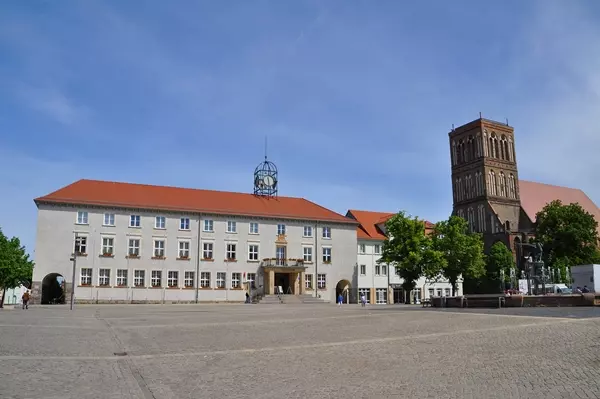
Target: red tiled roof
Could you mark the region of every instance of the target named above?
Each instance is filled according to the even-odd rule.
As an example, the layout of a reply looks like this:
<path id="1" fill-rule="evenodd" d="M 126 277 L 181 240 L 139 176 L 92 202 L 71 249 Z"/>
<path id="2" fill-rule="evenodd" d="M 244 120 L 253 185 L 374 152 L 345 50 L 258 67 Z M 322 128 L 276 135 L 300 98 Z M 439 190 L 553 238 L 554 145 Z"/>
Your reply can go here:
<path id="1" fill-rule="evenodd" d="M 542 210 L 545 205 L 555 200 L 559 200 L 564 204 L 578 203 L 584 209 L 595 217 L 600 224 L 600 209 L 594 203 L 582 190 L 534 182 L 519 180 L 519 186 L 521 205 L 524 211 L 531 220 L 535 222 L 537 213 Z"/>
<path id="2" fill-rule="evenodd" d="M 160 186 L 82 179 L 47 195 L 35 199 L 36 204 L 41 203 L 60 203 L 82 205 L 130 208 L 170 211 L 262 217 L 309 220 L 356 224 L 354 220 L 346 217 L 305 199 L 301 198 L 287 197 L 268 198 L 246 193 L 229 192 Z"/>
<path id="3" fill-rule="evenodd" d="M 376 225 L 383 224 L 397 213 L 378 212 L 355 210 L 349 210 L 346 216 L 356 219 L 360 224 L 357 230 L 357 239 L 376 240 L 384 240 L 387 238 L 383 233 Z M 433 229 L 434 224 L 428 221 L 424 221 L 426 229 Z"/>

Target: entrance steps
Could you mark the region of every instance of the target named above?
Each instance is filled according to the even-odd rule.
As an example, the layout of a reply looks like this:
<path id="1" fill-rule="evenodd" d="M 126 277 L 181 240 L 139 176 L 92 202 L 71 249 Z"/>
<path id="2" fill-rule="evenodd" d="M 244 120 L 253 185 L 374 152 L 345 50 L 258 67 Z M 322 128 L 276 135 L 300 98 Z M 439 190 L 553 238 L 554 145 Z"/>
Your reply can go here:
<path id="1" fill-rule="evenodd" d="M 311 304 L 323 304 L 328 302 L 320 298 L 316 298 L 307 293 L 302 295 L 279 295 L 281 296 L 273 295 L 266 295 L 258 302 L 261 304 L 300 304 L 304 303 Z"/>

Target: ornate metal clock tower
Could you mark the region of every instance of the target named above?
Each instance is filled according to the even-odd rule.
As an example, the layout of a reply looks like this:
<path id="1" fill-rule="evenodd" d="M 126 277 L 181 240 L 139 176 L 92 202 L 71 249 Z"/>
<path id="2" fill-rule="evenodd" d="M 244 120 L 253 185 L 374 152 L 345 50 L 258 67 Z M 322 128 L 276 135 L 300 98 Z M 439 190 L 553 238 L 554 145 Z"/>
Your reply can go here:
<path id="1" fill-rule="evenodd" d="M 266 149 L 266 142 L 265 145 L 265 160 L 257 166 L 254 172 L 254 194 L 257 195 L 272 197 L 276 197 L 278 193 L 278 173 L 276 165 L 274 163 L 267 160 Z"/>

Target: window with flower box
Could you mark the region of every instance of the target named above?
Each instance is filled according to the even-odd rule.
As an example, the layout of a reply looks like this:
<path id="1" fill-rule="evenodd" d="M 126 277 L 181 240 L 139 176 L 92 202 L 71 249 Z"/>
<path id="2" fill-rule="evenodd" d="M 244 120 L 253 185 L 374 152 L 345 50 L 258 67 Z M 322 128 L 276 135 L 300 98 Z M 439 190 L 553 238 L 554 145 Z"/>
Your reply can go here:
<path id="1" fill-rule="evenodd" d="M 92 282 L 92 269 L 90 268 L 83 268 L 81 269 L 80 280 L 80 285 L 83 286 L 91 286 Z"/>
<path id="2" fill-rule="evenodd" d="M 235 272 L 230 275 L 232 275 L 231 282 L 231 288 L 236 289 L 240 288 L 241 286 L 241 273 Z"/>
<path id="3" fill-rule="evenodd" d="M 162 240 L 154 240 L 154 257 L 157 258 L 164 258 L 165 254 L 165 240 L 160 239 Z"/>
<path id="4" fill-rule="evenodd" d="M 200 287 L 203 288 L 210 288 L 211 286 L 211 273 L 209 272 L 201 272 L 200 275 Z"/>
<path id="5" fill-rule="evenodd" d="M 222 288 L 220 289 L 226 288 L 226 273 L 224 272 L 217 272 L 216 284 L 216 288 Z"/>
<path id="6" fill-rule="evenodd" d="M 113 256 L 114 252 L 114 238 L 112 237 L 103 237 L 102 240 L 102 256 L 106 256 L 108 257 Z"/>
<path id="7" fill-rule="evenodd" d="M 162 271 L 158 270 L 153 270 L 151 274 L 151 286 L 154 287 L 161 287 L 162 285 Z"/>
<path id="8" fill-rule="evenodd" d="M 326 274 L 318 274 L 317 283 L 318 289 L 325 289 L 326 287 Z"/>
<path id="9" fill-rule="evenodd" d="M 140 255 L 140 241 L 139 237 L 134 239 L 129 239 L 128 246 L 128 256 L 131 257 L 139 257 Z"/>
<path id="10" fill-rule="evenodd" d="M 322 248 L 323 256 L 323 262 L 326 263 L 330 263 L 332 259 L 331 252 L 331 247 L 324 247 Z"/>
<path id="11" fill-rule="evenodd" d="M 259 259 L 259 245 L 257 244 L 249 244 L 248 247 L 248 260 L 254 261 L 258 261 Z"/>
<path id="12" fill-rule="evenodd" d="M 85 236 L 77 236 L 75 239 L 74 250 L 75 254 L 80 255 L 86 255 L 87 253 L 87 237 Z"/>
<path id="13" fill-rule="evenodd" d="M 204 242 L 203 245 L 203 259 L 208 260 L 212 260 L 213 258 L 213 243 L 211 242 Z"/>
<path id="14" fill-rule="evenodd" d="M 168 271 L 167 279 L 167 283 L 169 288 L 173 288 L 178 287 L 178 271 Z"/>
<path id="15" fill-rule="evenodd" d="M 230 261 L 236 260 L 236 244 L 234 243 L 228 243 L 226 247 L 226 258 L 229 262 Z"/>
<path id="16" fill-rule="evenodd" d="M 194 281 L 195 273 L 196 272 L 190 271 L 186 271 L 184 274 L 184 287 L 187 288 L 193 288 L 195 285 Z"/>
<path id="17" fill-rule="evenodd" d="M 308 289 L 313 289 L 313 275 L 311 274 L 305 274 L 305 288 Z"/>
<path id="18" fill-rule="evenodd" d="M 303 249 L 303 261 L 306 262 L 312 262 L 313 260 L 313 248 L 310 246 L 304 246 Z"/>
<path id="19" fill-rule="evenodd" d="M 110 284 L 110 269 L 99 269 L 99 283 L 98 281 L 99 286 L 109 286 Z"/>
<path id="20" fill-rule="evenodd" d="M 135 287 L 145 287 L 145 270 L 135 270 L 134 273 L 134 283 Z"/>
<path id="21" fill-rule="evenodd" d="M 128 271 L 124 269 L 118 269 L 117 272 L 117 276 L 116 280 L 117 286 L 122 287 L 126 287 L 127 285 L 127 283 Z"/>
<path id="22" fill-rule="evenodd" d="M 190 241 L 179 241 L 179 258 L 182 259 L 189 259 L 190 255 Z"/>

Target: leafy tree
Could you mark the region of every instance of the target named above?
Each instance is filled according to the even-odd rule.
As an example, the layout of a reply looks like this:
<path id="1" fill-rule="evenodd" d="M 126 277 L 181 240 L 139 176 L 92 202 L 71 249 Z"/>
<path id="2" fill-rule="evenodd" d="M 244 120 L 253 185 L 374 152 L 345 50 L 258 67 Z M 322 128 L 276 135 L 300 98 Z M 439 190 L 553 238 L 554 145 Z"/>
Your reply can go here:
<path id="1" fill-rule="evenodd" d="M 459 277 L 468 278 L 479 278 L 485 274 L 485 267 L 483 251 L 483 242 L 480 234 L 473 233 L 469 233 L 467 221 L 460 217 L 452 216 L 446 221 L 438 222 L 435 226 L 433 236 L 433 247 L 443 255 L 444 260 L 441 264 L 441 273 L 452 285 L 453 294 L 456 292 L 457 284 Z"/>
<path id="2" fill-rule="evenodd" d="M 510 282 L 511 270 L 515 270 L 514 273 L 516 273 L 516 266 L 513 255 L 509 248 L 502 242 L 498 241 L 492 245 L 486 259 L 486 277 L 493 287 L 504 289 L 504 283 Z M 504 280 L 500 277 L 504 271 Z"/>
<path id="3" fill-rule="evenodd" d="M 9 240 L 4 234 L 0 228 L 0 288 L 2 291 L 2 296 L 0 302 L 0 307 L 3 306 L 6 289 L 16 287 L 27 280 L 31 280 L 34 263 L 29 258 L 29 256 L 26 252 L 24 247 L 20 245 L 20 241 L 16 236 Z"/>
<path id="4" fill-rule="evenodd" d="M 593 215 L 584 210 L 579 204 L 573 204 L 563 205 L 560 200 L 556 200 L 545 206 L 536 216 L 536 240 L 543 245 L 544 255 L 544 262 L 551 267 L 557 261 L 559 265 L 568 259 L 572 265 L 593 263 L 599 261 L 598 238 L 598 224 Z"/>
<path id="5" fill-rule="evenodd" d="M 404 212 L 400 212 L 386 222 L 387 237 L 384 243 L 381 257 L 378 263 L 385 263 L 394 266 L 398 274 L 403 279 L 402 288 L 407 293 L 414 289 L 417 280 L 423 275 L 430 276 L 437 274 L 444 261 L 442 254 L 433 248 L 431 239 L 426 235 L 424 222 L 415 217 L 410 217 Z"/>

